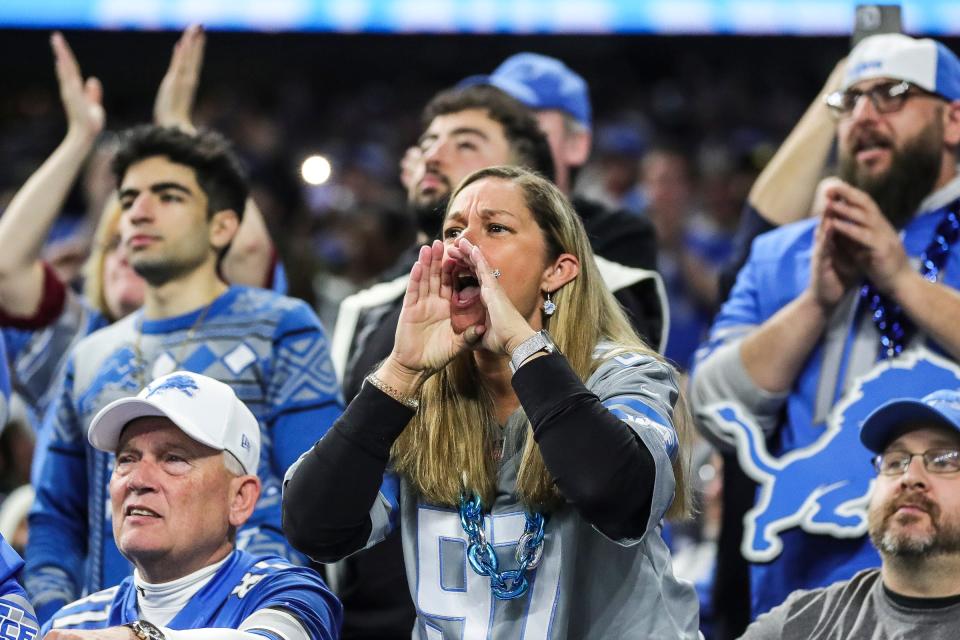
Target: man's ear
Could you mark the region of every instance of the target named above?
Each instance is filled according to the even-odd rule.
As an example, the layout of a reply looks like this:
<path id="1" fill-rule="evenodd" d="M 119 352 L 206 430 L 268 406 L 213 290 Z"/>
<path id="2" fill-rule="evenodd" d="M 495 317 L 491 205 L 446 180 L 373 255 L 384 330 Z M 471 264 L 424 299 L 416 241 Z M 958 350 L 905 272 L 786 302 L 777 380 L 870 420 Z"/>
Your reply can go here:
<path id="1" fill-rule="evenodd" d="M 541 290 L 547 292 L 553 293 L 578 276 L 580 271 L 580 263 L 578 258 L 572 254 L 564 253 L 557 258 L 551 264 L 544 272 L 541 284 Z"/>
<path id="2" fill-rule="evenodd" d="M 944 141 L 945 145 L 956 151 L 960 145 L 960 100 L 954 100 L 946 105 L 944 112 Z"/>
<path id="3" fill-rule="evenodd" d="M 578 167 L 584 165 L 589 157 L 592 143 L 592 135 L 590 131 L 584 130 L 568 133 L 564 136 L 563 147 L 563 154 L 565 163 L 569 166 L 574 167 Z"/>
<path id="4" fill-rule="evenodd" d="M 214 213 L 209 222 L 209 241 L 211 246 L 219 252 L 219 251 L 231 243 L 238 230 L 240 225 L 240 219 L 238 214 L 232 209 L 224 209 Z"/>
<path id="5" fill-rule="evenodd" d="M 230 500 L 229 521 L 231 526 L 240 527 L 249 519 L 252 514 L 260 495 L 261 485 L 259 478 L 253 475 L 245 475 L 232 478 L 230 484 Z"/>

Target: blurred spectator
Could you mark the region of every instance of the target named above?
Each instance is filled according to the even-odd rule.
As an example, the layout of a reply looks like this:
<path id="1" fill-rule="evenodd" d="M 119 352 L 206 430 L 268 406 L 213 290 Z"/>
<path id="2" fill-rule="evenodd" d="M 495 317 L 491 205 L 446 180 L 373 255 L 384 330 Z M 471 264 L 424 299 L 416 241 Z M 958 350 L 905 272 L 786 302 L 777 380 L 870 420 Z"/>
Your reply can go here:
<path id="1" fill-rule="evenodd" d="M 658 146 L 648 151 L 642 162 L 642 184 L 646 199 L 644 214 L 652 221 L 657 231 L 659 245 L 658 268 L 666 284 L 670 309 L 670 328 L 665 355 L 684 369 L 690 367 L 692 356 L 708 328 L 717 297 L 717 272 L 730 254 L 732 232 L 720 226 L 715 219 L 696 209 L 696 187 L 687 155 L 677 148 Z"/>
<path id="2" fill-rule="evenodd" d="M 717 545 L 722 515 L 722 459 L 718 452 L 704 440 L 698 438 L 692 457 L 692 464 L 696 510 L 692 521 L 680 523 L 666 523 L 665 528 L 670 528 L 670 544 L 674 575 L 694 584 L 700 605 L 700 629 L 707 640 L 714 640 L 713 627 L 715 611 L 713 593 L 717 554 Z"/>
<path id="3" fill-rule="evenodd" d="M 595 158 L 579 177 L 576 192 L 586 198 L 601 203 L 612 210 L 623 210 L 637 215 L 642 214 L 646 205 L 646 197 L 640 184 L 640 162 L 643 157 L 647 144 L 641 125 L 631 120 L 622 120 L 601 125 L 598 129 Z"/>

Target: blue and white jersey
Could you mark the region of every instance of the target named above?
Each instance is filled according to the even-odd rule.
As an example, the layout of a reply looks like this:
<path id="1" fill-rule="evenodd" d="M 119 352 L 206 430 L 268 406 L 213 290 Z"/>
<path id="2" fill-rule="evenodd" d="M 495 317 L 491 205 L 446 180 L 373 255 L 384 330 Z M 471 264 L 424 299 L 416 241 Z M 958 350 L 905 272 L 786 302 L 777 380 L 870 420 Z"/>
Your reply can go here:
<path id="1" fill-rule="evenodd" d="M 17 581 L 16 576 L 23 566 L 23 561 L 14 549 L 0 535 L 0 640 L 33 640 L 42 637 L 38 635 L 39 627 L 33 608 L 27 599 L 25 592 Z"/>
<path id="2" fill-rule="evenodd" d="M 25 583 L 41 619 L 82 593 L 91 593 L 118 583 L 133 570 L 114 544 L 108 490 L 114 455 L 94 450 L 87 442 L 86 431 L 93 416 L 112 400 L 136 395 L 142 385 L 177 368 L 197 372 L 229 384 L 260 421 L 262 440 L 259 474 L 264 488 L 255 512 L 238 536 L 238 546 L 258 555 L 280 555 L 301 563 L 306 560 L 286 544 L 281 527 L 280 483 L 287 468 L 325 432 L 342 411 L 336 379 L 330 361 L 326 334 L 312 310 L 303 302 L 260 289 L 232 287 L 207 308 L 169 319 L 145 320 L 141 311 L 85 338 L 70 355 L 58 397 L 45 418 L 44 429 L 49 436 L 36 488 L 37 496 L 30 518 L 31 532 Z"/>
<path id="3" fill-rule="evenodd" d="M 11 370 L 11 388 L 22 397 L 36 422 L 37 427 L 49 404 L 57 395 L 57 386 L 71 350 L 83 337 L 109 324 L 108 318 L 86 304 L 82 296 L 78 295 L 68 288 L 65 294 L 64 307 L 59 317 L 51 324 L 43 329 L 29 330 L 6 327 L 2 329 L 2 336 L 8 353 Z"/>
<path id="4" fill-rule="evenodd" d="M 274 640 L 285 640 L 284 623 L 272 624 L 271 617 L 260 615 L 251 619 L 254 614 L 269 609 L 292 617 L 308 637 L 315 640 L 333 640 L 338 637 L 342 616 L 342 606 L 314 570 L 293 565 L 279 557 L 256 556 L 235 550 L 214 575 L 165 626 L 174 630 L 217 628 L 241 629 Z M 133 577 L 127 577 L 118 585 L 87 596 L 60 609 L 43 626 L 43 634 L 55 629 L 99 629 L 127 624 L 141 618 Z"/>
<path id="5" fill-rule="evenodd" d="M 716 442 L 736 446 L 741 467 L 759 484 L 754 506 L 746 515 L 741 551 L 751 563 L 752 614 L 756 616 L 783 602 L 794 590 L 819 588 L 852 577 L 857 571 L 880 565 L 880 558 L 867 536 L 866 506 L 874 473 L 869 461 L 872 454 L 859 442 L 859 424 L 872 409 L 895 397 L 921 397 L 935 389 L 960 387 L 960 368 L 933 345 L 922 335 L 917 335 L 901 357 L 878 364 L 879 336 L 867 309 L 860 302 L 856 286 L 837 306 L 824 333 L 787 393 L 775 394 L 757 388 L 744 369 L 739 353 L 742 340 L 802 293 L 808 285 L 817 220 L 804 220 L 757 236 L 735 286 L 712 326 L 710 338 L 700 349 L 691 383 L 691 401 L 699 426 Z M 926 207 L 900 233 L 905 251 L 915 264 L 931 240 L 947 204 L 960 195 L 960 180 L 955 180 L 929 198 Z M 960 250 L 953 244 L 939 282 L 960 289 Z"/>
<path id="6" fill-rule="evenodd" d="M 602 361 L 585 384 L 643 443 L 653 456 L 656 476 L 649 517 L 644 534 L 637 539 L 610 539 L 586 521 L 569 504 L 547 514 L 542 560 L 536 568 L 527 573 L 531 586 L 526 594 L 514 600 L 497 600 L 491 593 L 490 579 L 477 574 L 467 561 L 468 537 L 463 530 L 458 510 L 426 503 L 407 482 L 388 472 L 370 515 L 372 528 L 367 547 L 377 543 L 400 524 L 408 581 L 418 614 L 413 636 L 417 640 L 504 638 L 520 640 L 572 640 L 582 638 L 698 638 L 698 602 L 693 586 L 673 577 L 669 550 L 661 537 L 661 520 L 674 498 L 675 482 L 671 460 L 676 455 L 678 439 L 673 427 L 673 406 L 679 394 L 675 370 L 648 354 L 606 353 L 602 350 L 596 355 Z M 515 494 L 517 474 L 529 428 L 524 412 L 518 409 L 506 422 L 494 505 L 484 505 L 484 532 L 496 552 L 501 570 L 516 568 L 515 550 L 525 525 L 525 508 Z"/>

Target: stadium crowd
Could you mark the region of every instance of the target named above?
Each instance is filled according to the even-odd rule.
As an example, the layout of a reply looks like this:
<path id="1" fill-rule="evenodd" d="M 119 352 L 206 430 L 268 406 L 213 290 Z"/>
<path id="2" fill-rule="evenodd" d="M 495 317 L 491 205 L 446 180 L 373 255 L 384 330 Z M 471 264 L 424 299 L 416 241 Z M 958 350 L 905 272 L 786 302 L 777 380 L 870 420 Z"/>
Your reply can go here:
<path id="1" fill-rule="evenodd" d="M 322 81 L 303 79 L 289 63 L 310 49 L 302 37 L 265 74 L 228 72 L 223 51 L 243 57 L 240 40 L 192 25 L 142 69 L 157 68 L 156 81 L 90 74 L 91 36 L 51 34 L 50 89 L 26 88 L 2 101 L 0 201 L 0 419 L 0 565 L 0 636 L 15 638 L 615 638 L 949 638 L 960 604 L 960 347 L 959 239 L 960 59 L 943 43 L 896 34 L 872 35 L 848 51 L 826 47 L 797 74 L 784 73 L 785 59 L 755 60 L 749 70 L 683 50 L 646 80 L 631 63 L 612 56 L 596 79 L 553 55 L 509 50 L 496 60 L 470 54 L 428 82 L 411 59 L 395 78 L 356 78 L 328 104 Z M 303 159 L 321 151 L 329 172 L 317 179 Z"/>

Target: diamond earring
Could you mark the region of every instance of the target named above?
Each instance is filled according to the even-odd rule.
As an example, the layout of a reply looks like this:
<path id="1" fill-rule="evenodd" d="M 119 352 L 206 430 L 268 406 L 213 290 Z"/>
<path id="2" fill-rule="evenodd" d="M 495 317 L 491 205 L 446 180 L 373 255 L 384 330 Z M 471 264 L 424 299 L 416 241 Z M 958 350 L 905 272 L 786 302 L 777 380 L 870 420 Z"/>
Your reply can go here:
<path id="1" fill-rule="evenodd" d="M 551 299 L 551 293 L 547 291 L 546 295 L 546 299 L 543 304 L 543 310 L 546 315 L 549 316 L 553 315 L 557 308 L 555 303 Z"/>

